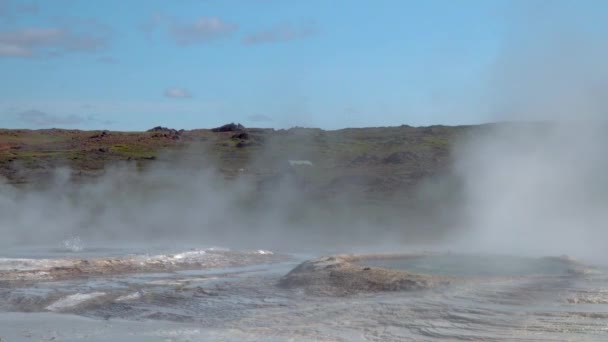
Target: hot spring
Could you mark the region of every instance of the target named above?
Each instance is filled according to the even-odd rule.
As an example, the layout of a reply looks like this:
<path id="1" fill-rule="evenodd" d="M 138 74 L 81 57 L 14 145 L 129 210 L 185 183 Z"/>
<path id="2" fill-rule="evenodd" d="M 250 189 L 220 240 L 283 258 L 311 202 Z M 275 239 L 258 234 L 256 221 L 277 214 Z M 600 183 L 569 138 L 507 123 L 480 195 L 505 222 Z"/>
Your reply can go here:
<path id="1" fill-rule="evenodd" d="M 366 267 L 376 267 L 424 274 L 460 277 L 480 277 L 522 276 L 543 275 L 547 276 L 556 275 L 564 275 L 572 271 L 574 265 L 572 261 L 566 258 L 551 257 L 539 258 L 502 255 L 477 255 L 455 254 L 440 254 L 436 255 L 421 255 L 381 258 L 383 257 L 362 258 L 354 263 Z"/>

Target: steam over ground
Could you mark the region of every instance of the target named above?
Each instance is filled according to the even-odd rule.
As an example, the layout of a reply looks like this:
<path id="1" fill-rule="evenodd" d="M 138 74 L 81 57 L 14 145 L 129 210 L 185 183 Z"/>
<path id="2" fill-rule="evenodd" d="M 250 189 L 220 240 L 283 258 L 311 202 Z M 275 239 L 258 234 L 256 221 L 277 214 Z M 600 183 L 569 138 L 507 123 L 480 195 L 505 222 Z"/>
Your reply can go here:
<path id="1" fill-rule="evenodd" d="M 126 244 L 161 244 L 218 245 L 236 247 L 303 250 L 398 250 L 402 248 L 439 248 L 443 250 L 545 255 L 567 254 L 589 258 L 598 258 L 605 255 L 608 189 L 605 172 L 608 161 L 603 149 L 606 145 L 605 126 L 596 121 L 494 124 L 468 127 L 464 136 L 453 144 L 452 165 L 439 175 L 427 179 L 413 189 L 404 190 L 409 201 L 399 201 L 389 198 L 373 205 L 358 194 L 345 192 L 331 198 L 319 198 L 306 194 L 292 177 L 279 178 L 268 189 L 260 189 L 259 183 L 246 173 L 227 181 L 206 158 L 198 161 L 159 162 L 142 171 L 132 164 L 117 165 L 107 170 L 103 176 L 82 184 L 71 183 L 69 169 L 57 170 L 55 177 L 46 187 L 2 185 L 0 201 L 0 224 L 3 244 L 60 245 L 63 240 L 77 236 L 90 245 Z"/>
<path id="2" fill-rule="evenodd" d="M 464 201 L 468 219 L 464 230 L 465 234 L 459 239 L 459 245 L 470 246 L 479 251 L 546 255 L 569 254 L 579 257 L 598 259 L 607 256 L 604 247 L 608 237 L 606 204 L 608 200 L 608 180 L 605 175 L 608 164 L 608 157 L 603 151 L 608 142 L 606 136 L 606 124 L 600 121 L 544 122 L 521 124 L 503 124 L 490 131 L 484 132 L 460 145 L 457 154 L 456 173 L 462 177 L 465 184 Z"/>
<path id="3" fill-rule="evenodd" d="M 109 19 L 120 19 L 120 43 L 98 60 L 113 61 L 102 69 L 75 56 L 65 60 L 67 38 L 88 41 L 78 30 L 12 26 L 13 17 L 5 14 L 7 45 L 48 32 L 58 33 L 59 42 L 23 44 L 33 65 L 6 69 L 19 77 L 4 95 L 24 103 L 9 110 L 30 124 L 81 123 L 83 127 L 101 127 L 102 121 L 120 112 L 116 130 L 132 125 L 161 125 L 144 132 L 0 129 L 0 318 L 0 340 L 149 340 L 454 341 L 606 340 L 608 320 L 608 101 L 606 1 L 511 0 L 487 2 L 379 2 L 366 9 L 349 2 L 327 6 L 255 1 L 255 11 L 213 2 L 192 2 L 164 7 L 150 18 L 148 44 L 129 44 L 137 33 L 125 30 L 130 18 L 115 16 L 105 4 L 98 9 Z M 310 26 L 269 26 L 277 9 L 283 20 L 319 15 Z M 65 102 L 97 115 L 80 118 L 51 104 Z M 42 16 L 46 5 L 37 1 L 35 11 L 1 0 L 0 6 Z M 242 121 L 207 130 L 193 126 L 226 118 Z M 68 6 L 73 13 L 98 11 L 85 2 Z M 260 43 L 250 44 L 248 31 L 259 25 Z M 334 131 L 300 127 L 277 129 L 295 124 L 341 128 Z M 359 123 L 390 124 L 394 127 L 351 128 Z M 272 124 L 276 129 L 249 127 L 252 122 Z M 38 101 L 48 106 L 27 110 Z M 133 13 L 145 17 L 143 6 Z M 168 80 L 184 82 L 164 86 Z"/>
<path id="4" fill-rule="evenodd" d="M 507 14 L 512 20 L 507 30 L 507 43 L 498 49 L 496 58 L 487 70 L 478 95 L 454 103 L 477 103 L 470 107 L 453 109 L 487 113 L 490 120 L 512 122 L 468 127 L 465 135 L 450 142 L 452 163 L 445 170 L 394 196 L 372 203 L 347 190 L 328 198 L 319 198 L 305 194 L 292 177 L 282 177 L 261 192 L 258 182 L 245 172 L 234 180 L 226 180 L 211 160 L 204 157 L 197 162 L 158 163 L 143 171 L 130 164 L 112 166 L 103 176 L 85 184 L 72 184 L 69 170 L 59 170 L 48 187 L 2 185 L 0 193 L 0 244 L 59 244 L 63 239 L 78 236 L 87 244 L 127 243 L 182 243 L 288 249 L 397 249 L 403 246 L 454 250 L 536 254 L 566 254 L 597 259 L 605 256 L 608 218 L 607 135 L 605 91 L 607 50 L 603 37 L 595 35 L 574 5 L 551 6 L 551 2 L 517 3 Z M 270 145 L 264 153 L 274 154 Z"/>
<path id="5" fill-rule="evenodd" d="M 4 244 L 59 245 L 61 241 L 76 236 L 86 244 L 100 245 L 115 244 L 163 244 L 217 245 L 235 247 L 310 250 L 351 246 L 370 247 L 388 242 L 395 238 L 401 243 L 411 238 L 407 232 L 421 230 L 414 225 L 415 217 L 400 215 L 405 208 L 387 200 L 383 203 L 371 202 L 347 192 L 329 198 L 308 194 L 291 174 L 281 174 L 266 184 L 248 174 L 246 170 L 234 179 L 226 179 L 209 159 L 203 158 L 197 161 L 157 162 L 143 170 L 132 164 L 123 164 L 110 167 L 101 177 L 77 184 L 71 180 L 72 172 L 68 169 L 58 169 L 52 180 L 45 185 L 35 184 L 17 187 L 9 184 L 2 185 L 0 201 L 0 224 Z"/>

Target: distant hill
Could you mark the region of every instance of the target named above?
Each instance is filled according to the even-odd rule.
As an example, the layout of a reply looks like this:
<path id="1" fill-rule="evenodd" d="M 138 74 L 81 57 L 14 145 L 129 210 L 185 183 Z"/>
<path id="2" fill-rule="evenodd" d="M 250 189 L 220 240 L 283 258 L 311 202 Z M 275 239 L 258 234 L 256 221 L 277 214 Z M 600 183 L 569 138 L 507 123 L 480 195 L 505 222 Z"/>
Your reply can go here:
<path id="1" fill-rule="evenodd" d="M 238 124 L 230 124 L 212 129 L 178 130 L 158 126 L 144 132 L 88 131 L 56 129 L 34 130 L 0 130 L 0 174 L 11 184 L 43 183 L 55 169 L 61 167 L 70 169 L 74 181 L 78 182 L 99 176 L 107 167 L 122 163 L 132 163 L 141 169 L 164 163 L 175 163 L 181 165 L 213 165 L 228 178 L 247 175 L 258 181 L 261 187 L 272 186 L 273 179 L 285 175 L 292 177 L 307 191 L 327 195 L 348 189 L 371 195 L 390 193 L 415 185 L 424 179 L 446 171 L 451 163 L 451 148 L 459 138 L 478 129 L 484 130 L 485 126 L 376 127 L 372 128 L 354 128 L 328 131 L 310 128 L 293 128 L 285 130 L 246 128 Z"/>

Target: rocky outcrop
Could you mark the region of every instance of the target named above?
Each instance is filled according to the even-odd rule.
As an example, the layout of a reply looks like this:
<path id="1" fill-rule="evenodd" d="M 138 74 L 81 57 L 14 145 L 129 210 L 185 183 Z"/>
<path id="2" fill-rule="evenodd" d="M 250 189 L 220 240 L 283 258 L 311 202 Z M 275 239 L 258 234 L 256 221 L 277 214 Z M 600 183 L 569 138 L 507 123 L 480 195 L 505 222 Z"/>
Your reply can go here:
<path id="1" fill-rule="evenodd" d="M 230 138 L 234 139 L 249 140 L 250 138 L 250 137 L 249 133 L 245 132 L 241 132 L 239 133 L 234 135 Z"/>
<path id="2" fill-rule="evenodd" d="M 233 123 L 229 123 L 219 127 L 211 129 L 212 132 L 236 132 L 241 131 L 245 129 L 245 127 L 239 123 L 237 124 Z"/>
<path id="3" fill-rule="evenodd" d="M 173 140 L 180 140 L 181 136 L 184 131 L 183 129 L 181 130 L 171 129 L 166 127 L 158 126 L 151 129 L 147 130 L 148 133 L 154 133 L 151 137 L 160 138 L 158 137 L 165 138 L 169 138 Z"/>
<path id="4" fill-rule="evenodd" d="M 170 128 L 159 126 L 157 126 L 151 129 L 147 130 L 147 132 L 159 132 L 168 131 L 172 129 L 168 129 Z"/>
<path id="5" fill-rule="evenodd" d="M 91 139 L 96 139 L 98 140 L 106 137 L 109 136 L 109 133 L 105 130 L 100 133 L 92 136 L 88 138 Z"/>
<path id="6" fill-rule="evenodd" d="M 316 259 L 304 262 L 280 279 L 279 286 L 287 288 L 299 288 L 310 294 L 321 295 L 347 295 L 364 292 L 397 291 L 407 291 L 429 289 L 439 285 L 450 283 L 450 277 L 425 275 L 374 267 L 366 267 L 358 265 L 354 262 L 375 256 L 359 256 L 339 255 Z"/>
<path id="7" fill-rule="evenodd" d="M 82 259 L 69 258 L 59 259 L 16 259 L 0 262 L 0 283 L 7 284 L 17 282 L 52 281 L 97 276 L 135 273 L 168 272 L 183 270 L 246 266 L 256 264 L 277 262 L 287 260 L 285 256 L 279 255 L 263 250 L 238 252 L 240 251 L 206 250 L 193 250 L 171 255 L 138 255 L 118 257 L 105 257 Z"/>

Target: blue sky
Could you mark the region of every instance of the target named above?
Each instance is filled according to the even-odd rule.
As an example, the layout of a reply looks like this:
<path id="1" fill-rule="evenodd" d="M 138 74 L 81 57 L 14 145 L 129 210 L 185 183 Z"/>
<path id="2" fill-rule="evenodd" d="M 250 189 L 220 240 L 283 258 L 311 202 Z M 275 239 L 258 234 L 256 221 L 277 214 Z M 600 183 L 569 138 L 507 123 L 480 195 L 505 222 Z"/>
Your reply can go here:
<path id="1" fill-rule="evenodd" d="M 529 113 L 558 112 L 593 102 L 589 112 L 604 109 L 593 101 L 607 81 L 604 61 L 608 16 L 608 2 L 463 0 L 456 1 L 356 0 L 177 0 L 83 1 L 73 0 L 0 0 L 0 127 L 18 128 L 58 127 L 88 129 L 140 130 L 159 125 L 185 129 L 216 126 L 233 121 L 249 126 L 284 128 L 298 125 L 331 129 L 350 127 L 399 125 L 465 124 L 534 116 Z M 568 105 L 552 105 L 554 98 L 567 99 Z"/>

